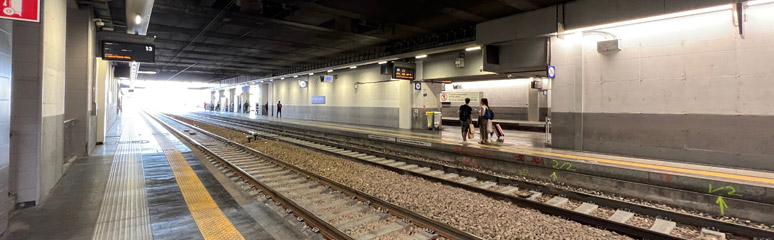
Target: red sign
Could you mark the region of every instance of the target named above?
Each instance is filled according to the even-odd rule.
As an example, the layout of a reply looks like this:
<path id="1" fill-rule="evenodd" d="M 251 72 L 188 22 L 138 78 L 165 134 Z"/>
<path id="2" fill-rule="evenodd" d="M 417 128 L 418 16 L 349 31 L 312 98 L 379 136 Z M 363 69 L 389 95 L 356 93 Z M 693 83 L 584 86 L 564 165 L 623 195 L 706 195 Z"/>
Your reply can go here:
<path id="1" fill-rule="evenodd" d="M 39 10 L 40 4 L 40 0 L 0 0 L 2 3 L 2 13 L 0 14 L 0 18 L 3 18 L 15 20 L 19 20 L 36 22 L 40 21 L 39 16 L 40 18 Z"/>

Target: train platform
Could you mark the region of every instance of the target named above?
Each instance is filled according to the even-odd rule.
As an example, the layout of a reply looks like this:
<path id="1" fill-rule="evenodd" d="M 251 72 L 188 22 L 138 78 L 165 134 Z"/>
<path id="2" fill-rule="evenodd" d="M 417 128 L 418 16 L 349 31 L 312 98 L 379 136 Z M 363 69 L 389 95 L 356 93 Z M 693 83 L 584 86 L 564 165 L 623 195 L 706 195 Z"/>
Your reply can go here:
<path id="1" fill-rule="evenodd" d="M 4 239 L 308 239 L 310 235 L 302 231 L 300 227 L 291 225 L 272 209 L 241 192 L 232 182 L 207 161 L 200 161 L 201 156 L 192 151 L 155 121 L 137 112 L 126 112 L 106 134 L 105 143 L 94 149 L 91 156 L 80 158 L 74 161 L 58 184 L 46 199 L 36 206 L 18 210 L 10 217 L 9 232 L 4 235 Z"/>
<path id="2" fill-rule="evenodd" d="M 558 149 L 543 146 L 547 135 L 542 133 L 506 130 L 504 141 L 484 145 L 476 143 L 478 136 L 472 141 L 462 142 L 459 127 L 448 126 L 441 131 L 410 130 L 292 119 L 259 115 L 222 112 L 200 112 L 210 116 L 225 117 L 231 120 L 247 121 L 270 126 L 279 126 L 311 133 L 318 133 L 322 136 L 333 134 L 380 144 L 381 147 L 399 149 L 431 158 L 440 159 L 468 166 L 509 173 L 515 176 L 527 177 L 569 185 L 615 193 L 622 196 L 643 197 L 655 201 L 683 205 L 689 202 L 695 209 L 729 216 L 760 215 L 761 208 L 774 211 L 774 173 L 765 171 L 706 165 L 657 159 L 651 159 Z M 735 212 L 721 211 L 718 207 L 718 197 L 723 197 L 730 207 L 733 203 Z M 773 216 L 760 216 L 774 222 Z M 763 203 L 753 208 L 754 203 Z"/>

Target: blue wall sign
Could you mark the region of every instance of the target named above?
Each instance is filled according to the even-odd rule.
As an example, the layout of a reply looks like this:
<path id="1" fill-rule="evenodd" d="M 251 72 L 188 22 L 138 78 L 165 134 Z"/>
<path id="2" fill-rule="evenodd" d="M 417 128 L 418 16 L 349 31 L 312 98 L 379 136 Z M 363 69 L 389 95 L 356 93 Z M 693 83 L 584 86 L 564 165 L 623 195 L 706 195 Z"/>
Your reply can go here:
<path id="1" fill-rule="evenodd" d="M 312 96 L 311 99 L 311 103 L 314 104 L 325 104 L 326 102 L 326 97 L 324 96 Z"/>
<path id="2" fill-rule="evenodd" d="M 555 66 L 549 65 L 547 68 L 547 77 L 553 79 L 555 78 L 556 70 L 555 71 Z"/>
<path id="3" fill-rule="evenodd" d="M 417 90 L 421 90 L 421 82 L 414 82 L 414 89 Z"/>

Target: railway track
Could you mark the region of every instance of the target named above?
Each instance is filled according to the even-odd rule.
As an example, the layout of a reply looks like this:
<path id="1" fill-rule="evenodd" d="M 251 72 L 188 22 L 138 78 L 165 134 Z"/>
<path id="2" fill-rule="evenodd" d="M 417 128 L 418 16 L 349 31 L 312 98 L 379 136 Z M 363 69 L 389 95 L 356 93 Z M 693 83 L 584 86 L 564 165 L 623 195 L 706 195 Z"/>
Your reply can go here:
<path id="1" fill-rule="evenodd" d="M 429 239 L 480 239 L 479 237 L 466 233 L 451 227 L 350 188 L 256 151 L 238 143 L 174 119 L 150 115 L 166 128 L 205 153 L 210 161 L 229 176 L 236 176 L 258 190 L 263 196 L 272 200 L 286 209 L 286 212 L 297 216 L 297 220 L 305 222 L 313 231 L 318 232 L 327 239 L 406 239 L 410 240 Z"/>
<path id="2" fill-rule="evenodd" d="M 533 208 L 545 213 L 565 217 L 569 219 L 638 238 L 657 239 L 701 238 L 706 239 L 745 238 L 771 239 L 774 233 L 770 231 L 684 213 L 675 212 L 643 205 L 577 192 L 542 185 L 473 171 L 457 167 L 423 161 L 346 144 L 342 144 L 313 137 L 298 135 L 267 127 L 246 123 L 240 121 L 234 122 L 216 118 L 188 115 L 189 119 L 216 125 L 248 134 L 282 141 L 328 153 L 402 173 L 412 175 L 477 192 L 499 199 L 510 201 L 518 205 Z"/>

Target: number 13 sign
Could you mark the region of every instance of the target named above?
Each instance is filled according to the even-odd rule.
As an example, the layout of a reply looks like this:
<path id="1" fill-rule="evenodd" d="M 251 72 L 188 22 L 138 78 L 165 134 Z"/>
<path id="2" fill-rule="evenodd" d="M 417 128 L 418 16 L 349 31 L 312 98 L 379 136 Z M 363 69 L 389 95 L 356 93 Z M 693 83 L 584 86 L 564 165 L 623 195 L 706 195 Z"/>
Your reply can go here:
<path id="1" fill-rule="evenodd" d="M 0 14 L 0 18 L 26 21 L 39 22 L 40 13 L 39 15 L 40 0 L 0 0 L 2 3 L 2 14 Z"/>

